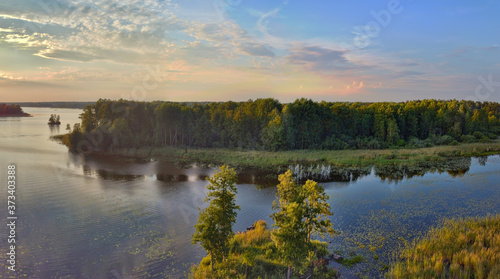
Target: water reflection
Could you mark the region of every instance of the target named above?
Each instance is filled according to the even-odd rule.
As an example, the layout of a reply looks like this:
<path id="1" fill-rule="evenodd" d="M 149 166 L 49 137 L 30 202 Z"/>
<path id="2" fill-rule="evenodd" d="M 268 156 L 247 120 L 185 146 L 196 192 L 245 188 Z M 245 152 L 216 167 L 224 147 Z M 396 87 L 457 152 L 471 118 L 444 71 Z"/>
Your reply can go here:
<path id="1" fill-rule="evenodd" d="M 453 177 L 462 176 L 469 171 L 471 163 L 471 157 L 458 157 L 456 158 L 449 158 L 448 160 L 441 162 L 427 162 L 412 166 L 397 166 L 375 167 L 375 174 L 383 180 L 387 180 L 389 182 L 398 182 L 404 179 L 409 179 L 415 177 L 420 177 L 427 173 L 438 173 L 440 174 L 445 172 Z"/>
<path id="2" fill-rule="evenodd" d="M 207 168 L 194 165 L 188 168 L 180 168 L 171 162 L 153 161 L 139 161 L 129 158 L 125 158 L 118 156 L 82 156 L 71 153 L 70 157 L 73 164 L 82 167 L 84 175 L 96 177 L 105 180 L 130 181 L 144 179 L 152 179 L 166 183 L 203 181 L 214 173 L 214 168 Z M 428 173 L 447 173 L 453 178 L 462 176 L 468 172 L 471 164 L 471 157 L 452 157 L 444 161 L 434 162 L 427 162 L 411 165 L 366 166 L 344 167 L 337 167 L 329 165 L 301 165 L 289 166 L 299 181 L 310 179 L 320 182 L 354 182 L 364 177 L 372 175 L 390 183 L 397 183 L 403 180 L 422 176 Z M 262 188 L 275 186 L 278 182 L 277 178 L 278 174 L 284 172 L 285 169 L 263 171 L 255 168 L 247 168 L 239 171 L 238 184 L 252 184 Z M 484 166 L 487 161 L 487 157 L 478 157 L 479 165 Z"/>
<path id="3" fill-rule="evenodd" d="M 51 136 L 54 135 L 59 135 L 60 133 L 60 125 L 48 125 L 50 129 L 50 132 Z"/>
<path id="4" fill-rule="evenodd" d="M 184 174 L 175 175 L 169 174 L 157 174 L 156 177 L 157 180 L 165 182 L 184 182 L 189 181 L 188 176 Z M 200 179 L 200 180 L 204 178 L 204 176 L 202 176 L 197 178 Z"/>
<path id="5" fill-rule="evenodd" d="M 124 181 L 131 181 L 136 180 L 143 179 L 146 177 L 143 175 L 121 174 L 103 169 L 99 169 L 95 170 L 88 167 L 88 166 L 84 165 L 83 167 L 83 171 L 85 175 L 94 177 L 105 180 Z"/>
<path id="6" fill-rule="evenodd" d="M 486 165 L 488 158 L 488 156 L 479 156 L 481 157 L 477 157 L 479 165 L 484 166 Z"/>

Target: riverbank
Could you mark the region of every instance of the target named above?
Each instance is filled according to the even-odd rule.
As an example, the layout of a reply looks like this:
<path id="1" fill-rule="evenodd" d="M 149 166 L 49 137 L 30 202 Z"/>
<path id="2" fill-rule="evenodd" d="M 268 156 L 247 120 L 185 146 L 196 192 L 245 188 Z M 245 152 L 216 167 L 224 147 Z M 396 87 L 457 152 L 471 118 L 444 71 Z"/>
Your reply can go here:
<path id="1" fill-rule="evenodd" d="M 280 171 L 292 165 L 320 165 L 344 168 L 376 166 L 380 167 L 391 166 L 418 166 L 423 164 L 445 162 L 451 158 L 462 157 L 474 157 L 500 154 L 500 140 L 496 139 L 488 143 L 472 143 L 455 145 L 408 149 L 356 150 L 303 150 L 281 151 L 272 152 L 268 151 L 245 150 L 216 148 L 204 149 L 160 147 L 125 148 L 108 151 L 95 151 L 90 155 L 105 156 L 123 156 L 130 160 L 146 161 L 157 160 L 172 162 L 181 167 L 186 167 L 196 164 L 208 166 L 215 166 L 226 164 L 238 169 L 249 168 L 255 168 L 273 172 Z M 61 135 L 53 138 L 60 140 L 65 136 Z"/>

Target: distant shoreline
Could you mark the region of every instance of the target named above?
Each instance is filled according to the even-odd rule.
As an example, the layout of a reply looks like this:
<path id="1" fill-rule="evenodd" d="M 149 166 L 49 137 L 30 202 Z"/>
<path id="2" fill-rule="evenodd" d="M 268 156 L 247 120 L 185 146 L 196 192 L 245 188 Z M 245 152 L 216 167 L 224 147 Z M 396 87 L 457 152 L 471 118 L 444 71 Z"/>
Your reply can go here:
<path id="1" fill-rule="evenodd" d="M 78 109 L 82 109 L 86 106 L 90 104 L 94 104 L 96 102 L 19 102 L 15 103 L 6 103 L 9 104 L 16 104 L 22 107 L 28 107 L 47 108 L 59 108 Z"/>
<path id="2" fill-rule="evenodd" d="M 27 113 L 24 113 L 20 114 L 0 114 L 0 117 L 33 117 L 33 116 Z"/>

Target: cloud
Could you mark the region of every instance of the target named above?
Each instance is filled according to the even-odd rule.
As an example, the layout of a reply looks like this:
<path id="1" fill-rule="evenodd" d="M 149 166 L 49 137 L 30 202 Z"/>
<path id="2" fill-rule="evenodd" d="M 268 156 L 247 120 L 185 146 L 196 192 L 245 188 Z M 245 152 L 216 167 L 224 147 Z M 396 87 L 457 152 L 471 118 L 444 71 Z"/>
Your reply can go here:
<path id="1" fill-rule="evenodd" d="M 359 83 L 355 81 L 354 81 L 350 84 L 345 86 L 344 88 L 347 90 L 358 90 L 364 87 L 364 81 L 360 81 Z"/>
<path id="2" fill-rule="evenodd" d="M 212 47 L 219 49 L 219 51 L 225 54 L 225 58 L 234 58 L 236 54 L 253 57 L 275 57 L 275 54 L 268 45 L 257 41 L 236 23 L 232 21 L 228 21 L 222 24 L 209 23 L 207 24 L 195 23 L 188 32 L 196 41 L 189 44 L 186 48 L 192 47 L 199 48 L 203 51 L 209 50 L 213 51 Z"/>
<path id="3" fill-rule="evenodd" d="M 222 59 L 231 55 L 228 47 L 220 46 L 214 46 L 204 43 L 200 41 L 194 41 L 192 42 L 188 42 L 185 46 L 179 47 L 175 50 L 176 56 L 182 57 L 188 61 L 192 63 L 200 63 L 201 61 L 214 60 Z"/>
<path id="4" fill-rule="evenodd" d="M 25 3 L 7 6 L 0 20 L 4 22 L 9 21 L 13 27 L 14 32 L 6 36 L 0 37 L 0 40 L 27 48 L 36 47 L 40 50 L 37 55 L 42 58 L 85 62 L 97 60 L 106 60 L 121 63 L 133 62 L 145 57 L 149 58 L 151 53 L 157 53 L 156 57 L 167 54 L 164 50 L 173 45 L 168 33 L 185 29 L 184 23 L 175 17 L 170 1 L 152 1 L 148 0 L 134 1 L 116 1 L 90 0 L 84 1 L 62 0 L 50 2 L 44 1 L 34 2 L 29 5 Z M 115 54 L 130 54 L 132 58 L 122 58 Z M 40 38 L 41 34 L 49 38 Z"/>
<path id="5" fill-rule="evenodd" d="M 242 50 L 246 53 L 252 56 L 259 56 L 274 57 L 275 55 L 268 47 L 262 44 L 256 43 L 246 43 L 241 46 L 241 50 Z"/>
<path id="6" fill-rule="evenodd" d="M 82 62 L 87 62 L 98 59 L 103 58 L 97 56 L 86 54 L 81 52 L 65 50 L 52 50 L 48 49 L 50 50 L 43 50 L 34 55 L 36 55 L 45 58 L 61 60 L 66 60 Z"/>
<path id="7" fill-rule="evenodd" d="M 291 54 L 287 57 L 290 63 L 302 65 L 308 69 L 316 71 L 328 71 L 349 68 L 353 66 L 346 57 L 348 50 L 339 50 L 329 49 L 317 46 L 305 46 L 307 47 L 302 47 L 291 49 Z"/>

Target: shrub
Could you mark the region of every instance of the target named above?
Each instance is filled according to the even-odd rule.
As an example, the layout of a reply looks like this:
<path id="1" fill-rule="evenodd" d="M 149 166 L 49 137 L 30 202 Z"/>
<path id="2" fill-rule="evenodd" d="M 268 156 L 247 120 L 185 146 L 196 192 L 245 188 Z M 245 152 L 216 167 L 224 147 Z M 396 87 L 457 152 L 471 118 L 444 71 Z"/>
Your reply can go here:
<path id="1" fill-rule="evenodd" d="M 400 147 L 404 147 L 406 145 L 406 141 L 402 139 L 401 139 L 396 142 L 396 146 Z"/>
<path id="2" fill-rule="evenodd" d="M 496 134 L 492 133 L 488 133 L 488 137 L 493 140 L 497 139 L 498 137 Z"/>
<path id="3" fill-rule="evenodd" d="M 479 140 L 479 139 L 483 139 L 481 138 L 485 137 L 484 133 L 483 133 L 479 131 L 475 131 L 473 134 L 474 137 Z"/>
<path id="4" fill-rule="evenodd" d="M 424 147 L 431 147 L 435 144 L 433 144 L 433 140 L 429 138 L 427 139 L 425 139 L 422 143 Z"/>
<path id="5" fill-rule="evenodd" d="M 437 145 L 447 145 L 451 144 L 454 140 L 454 138 L 448 135 L 444 135 L 440 137 L 439 137 L 436 142 Z"/>
<path id="6" fill-rule="evenodd" d="M 463 143 L 472 143 L 477 141 L 476 137 L 472 135 L 463 135 L 460 137 L 460 141 Z"/>
<path id="7" fill-rule="evenodd" d="M 425 145 L 423 141 L 415 137 L 411 137 L 408 142 L 408 146 L 412 147 L 421 148 L 425 146 Z"/>
<path id="8" fill-rule="evenodd" d="M 490 137 L 484 136 L 478 141 L 482 143 L 487 143 L 491 142 L 491 139 L 489 138 Z"/>

